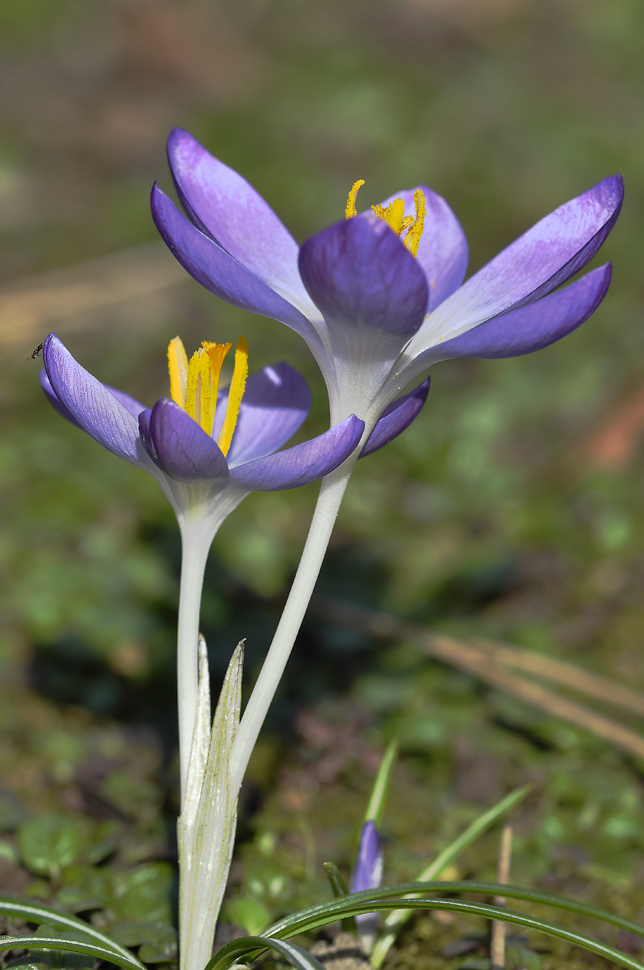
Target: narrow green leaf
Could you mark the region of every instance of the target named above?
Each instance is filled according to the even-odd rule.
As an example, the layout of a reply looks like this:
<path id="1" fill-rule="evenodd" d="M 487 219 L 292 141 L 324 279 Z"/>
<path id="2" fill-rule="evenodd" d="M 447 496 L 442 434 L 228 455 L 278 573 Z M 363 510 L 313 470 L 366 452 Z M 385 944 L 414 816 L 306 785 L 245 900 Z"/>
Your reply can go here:
<path id="1" fill-rule="evenodd" d="M 349 893 L 348 887 L 337 866 L 331 862 L 324 862 L 323 867 L 328 879 L 335 898 L 339 898 L 346 897 Z"/>
<path id="2" fill-rule="evenodd" d="M 384 755 L 377 774 L 364 818 L 364 822 L 373 821 L 376 825 L 380 825 L 389 788 L 392 770 L 398 754 L 398 741 L 393 741 L 389 745 Z"/>
<path id="3" fill-rule="evenodd" d="M 323 867 L 330 883 L 333 894 L 337 898 L 342 898 L 349 895 L 348 887 L 337 866 L 331 862 L 324 862 Z M 355 934 L 356 927 L 354 919 L 346 919 L 342 921 L 342 928 L 344 932 Z"/>
<path id="4" fill-rule="evenodd" d="M 418 881 L 430 881 L 438 878 L 445 868 L 449 865 L 490 826 L 525 797 L 531 786 L 525 786 L 507 795 L 503 800 L 481 815 L 455 840 L 442 851 L 418 876 Z M 375 943 L 371 956 L 371 961 L 375 970 L 379 970 L 401 927 L 409 920 L 411 913 L 403 910 L 390 912 L 384 923 L 385 931 Z"/>
<path id="5" fill-rule="evenodd" d="M 434 892 L 452 893 L 457 892 L 470 892 L 488 895 L 499 895 L 560 909 L 580 916 L 597 920 L 644 937 L 644 927 L 602 909 L 542 891 L 509 885 L 462 880 L 453 882 L 439 881 L 420 883 L 405 883 L 357 893 L 330 903 L 316 905 L 277 922 L 264 932 L 272 937 L 288 937 L 344 917 L 348 911 L 360 906 L 359 912 L 371 912 L 375 904 L 394 896 L 401 896 L 414 889 L 423 893 Z"/>
<path id="6" fill-rule="evenodd" d="M 112 948 L 108 949 L 91 944 L 68 940 L 30 935 L 22 937 L 0 936 L 0 951 L 12 949 L 50 949 L 83 954 L 115 964 L 127 970 L 141 970 L 142 965 L 131 956 L 127 959 Z"/>
<path id="7" fill-rule="evenodd" d="M 537 917 L 492 905 L 462 900 L 408 897 L 387 900 L 377 899 L 364 900 L 359 903 L 352 902 L 355 898 L 367 894 L 356 894 L 328 906 L 327 910 L 333 909 L 335 913 L 306 919 L 301 919 L 283 935 L 289 936 L 310 931 L 343 916 L 356 916 L 363 912 L 385 910 L 389 908 L 413 910 L 418 909 L 463 913 L 497 920 L 501 917 L 504 922 L 524 927 L 572 943 L 632 970 L 644 970 L 644 966 L 627 954 L 597 940 Z"/>
<path id="8" fill-rule="evenodd" d="M 245 959 L 252 958 L 268 949 L 274 949 L 279 953 L 297 970 L 324 970 L 322 964 L 307 951 L 295 944 L 276 939 L 259 937 L 247 937 L 235 940 L 221 948 L 206 966 L 205 970 L 227 970 L 239 961 L 240 957 Z"/>
<path id="9" fill-rule="evenodd" d="M 75 932 L 82 932 L 89 938 L 96 941 L 115 955 L 130 961 L 140 967 L 142 966 L 130 952 L 96 929 L 91 925 L 76 917 L 59 912 L 41 904 L 30 903 L 6 897 L 0 897 L 0 915 L 19 918 L 38 924 L 46 923 L 58 929 Z"/>

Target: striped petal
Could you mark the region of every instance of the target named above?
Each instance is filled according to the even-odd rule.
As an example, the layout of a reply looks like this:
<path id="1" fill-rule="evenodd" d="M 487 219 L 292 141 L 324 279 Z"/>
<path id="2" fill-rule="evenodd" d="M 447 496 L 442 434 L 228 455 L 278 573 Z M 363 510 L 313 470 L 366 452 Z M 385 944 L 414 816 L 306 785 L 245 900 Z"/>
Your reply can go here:
<path id="1" fill-rule="evenodd" d="M 358 446 L 365 424 L 353 415 L 340 424 L 335 426 L 324 434 L 279 453 L 238 466 L 231 470 L 231 481 L 247 491 L 271 491 L 295 488 L 320 478 L 337 468 Z"/>

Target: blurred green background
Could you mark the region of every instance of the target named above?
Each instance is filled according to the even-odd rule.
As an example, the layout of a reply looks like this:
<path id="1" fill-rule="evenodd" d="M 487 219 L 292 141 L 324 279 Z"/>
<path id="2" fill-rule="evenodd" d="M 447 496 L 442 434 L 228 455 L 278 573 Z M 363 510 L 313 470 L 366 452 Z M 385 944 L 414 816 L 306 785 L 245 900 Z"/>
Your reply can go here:
<path id="1" fill-rule="evenodd" d="M 54 328 L 92 373 L 149 404 L 168 391 L 164 348 L 178 332 L 189 349 L 203 339 L 249 338 L 252 370 L 285 358 L 309 378 L 316 399 L 306 435 L 325 429 L 325 388 L 302 341 L 283 326 L 223 305 L 188 278 L 157 240 L 147 204 L 153 179 L 170 189 L 163 144 L 172 125 L 183 126 L 258 187 L 299 241 L 342 216 L 349 186 L 363 177 L 362 206 L 424 181 L 447 198 L 469 236 L 472 272 L 549 211 L 617 170 L 625 174 L 625 209 L 596 262 L 613 261 L 614 281 L 606 301 L 590 321 L 559 345 L 516 361 L 452 361 L 436 366 L 425 412 L 399 440 L 357 466 L 319 586 L 326 595 L 394 613 L 460 635 L 487 635 L 560 657 L 644 690 L 642 647 L 644 363 L 641 262 L 644 256 L 644 6 L 637 0 L 4 0 L 0 6 L 0 342 L 4 376 L 0 389 L 1 590 L 0 663 L 3 691 L 0 782 L 6 891 L 61 892 L 54 873 L 22 850 L 15 830 L 45 811 L 70 819 L 116 820 L 124 831 L 99 859 L 79 848 L 73 865 L 120 871 L 171 863 L 175 781 L 173 664 L 179 549 L 174 519 L 154 481 L 106 452 L 54 414 L 39 391 L 33 350 Z M 404 752 L 389 814 L 390 875 L 407 876 L 480 808 L 526 778 L 536 785 L 519 840 L 516 877 L 603 899 L 635 916 L 644 904 L 644 768 L 634 758 L 399 645 L 383 646 L 314 614 L 307 622 L 253 766 L 240 833 L 243 849 L 232 879 L 276 913 L 306 892 L 322 894 L 319 861 L 325 854 L 347 864 L 365 793 L 386 739 L 398 735 Z M 216 683 L 238 638 L 248 637 L 247 682 L 252 685 L 301 550 L 318 486 L 250 497 L 222 528 L 211 554 L 202 618 Z M 281 887 L 248 875 L 269 857 L 294 870 Z M 495 836 L 461 870 L 478 876 L 493 872 Z M 328 771 L 323 766 L 334 745 L 341 753 Z"/>

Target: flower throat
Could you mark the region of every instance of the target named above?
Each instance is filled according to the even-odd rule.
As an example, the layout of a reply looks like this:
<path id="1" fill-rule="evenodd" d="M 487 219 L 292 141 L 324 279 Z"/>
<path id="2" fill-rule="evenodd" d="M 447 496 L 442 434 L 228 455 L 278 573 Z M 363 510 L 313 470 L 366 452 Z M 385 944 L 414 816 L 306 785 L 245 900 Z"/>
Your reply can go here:
<path id="1" fill-rule="evenodd" d="M 393 230 L 413 256 L 417 258 L 418 248 L 423 231 L 426 212 L 426 202 L 422 189 L 417 189 L 414 193 L 415 217 L 410 215 L 405 216 L 405 201 L 401 198 L 396 199 L 386 207 L 379 204 L 373 205 L 371 209 L 377 217 L 385 222 Z M 350 190 L 344 215 L 348 219 L 357 216 L 356 199 L 360 187 L 364 184 L 364 180 L 357 180 Z M 403 233 L 407 234 L 402 238 Z"/>
<path id="2" fill-rule="evenodd" d="M 213 432 L 221 369 L 224 359 L 233 345 L 203 341 L 201 347 L 194 353 L 189 362 L 183 343 L 178 336 L 170 342 L 168 349 L 168 361 L 170 380 L 170 392 L 172 400 L 194 419 L 210 437 Z M 217 440 L 218 445 L 224 455 L 228 453 L 237 422 L 248 373 L 248 346 L 245 338 L 240 336 L 235 353 L 234 367 L 225 414 Z"/>

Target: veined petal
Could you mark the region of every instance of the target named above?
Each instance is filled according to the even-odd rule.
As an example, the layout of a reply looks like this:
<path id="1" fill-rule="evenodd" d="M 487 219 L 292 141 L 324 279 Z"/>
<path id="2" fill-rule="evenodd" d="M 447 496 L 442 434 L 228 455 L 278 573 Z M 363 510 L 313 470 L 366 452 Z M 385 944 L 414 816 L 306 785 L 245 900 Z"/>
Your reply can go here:
<path id="1" fill-rule="evenodd" d="M 266 367 L 248 378 L 236 426 L 227 460 L 230 468 L 274 453 L 297 431 L 309 413 L 311 402 L 311 395 L 306 381 L 297 371 L 283 361 Z M 218 400 L 213 436 L 216 440 L 223 420 L 227 402 L 227 392 L 223 391 Z"/>
<path id="2" fill-rule="evenodd" d="M 497 359 L 523 355 L 546 347 L 572 332 L 592 315 L 604 298 L 610 284 L 612 268 L 609 263 L 592 271 L 566 288 L 539 301 L 495 318 L 453 339 L 442 343 L 419 356 L 411 367 L 423 370 L 432 362 L 459 357 Z"/>
<path id="3" fill-rule="evenodd" d="M 116 396 L 80 365 L 72 356 L 56 334 L 50 334 L 44 343 L 43 358 L 48 378 L 57 397 L 78 425 L 111 452 L 137 465 L 141 464 L 137 455 L 138 423 Z"/>
<path id="4" fill-rule="evenodd" d="M 350 893 L 356 893 L 379 887 L 382 881 L 383 867 L 383 856 L 379 834 L 375 822 L 367 821 L 363 825 L 357 862 L 350 886 Z"/>
<path id="5" fill-rule="evenodd" d="M 40 370 L 39 377 L 41 386 L 47 398 L 56 411 L 76 427 L 81 427 L 66 406 L 60 400 L 53 389 L 45 370 Z"/>
<path id="6" fill-rule="evenodd" d="M 139 414 L 146 409 L 145 406 L 131 396 L 120 390 L 112 387 L 108 385 L 104 385 L 130 413 L 134 418 L 138 419 Z"/>
<path id="7" fill-rule="evenodd" d="M 299 333 L 307 342 L 317 357 L 323 344 L 311 322 L 297 309 L 252 272 L 231 256 L 225 250 L 186 219 L 167 196 L 155 185 L 152 191 L 151 203 L 153 219 L 161 235 L 173 254 L 193 278 L 217 296 L 233 305 L 280 321 Z"/>
<path id="8" fill-rule="evenodd" d="M 423 233 L 420 240 L 417 256 L 417 260 L 425 272 L 429 285 L 429 299 L 426 312 L 430 312 L 460 287 L 465 275 L 468 259 L 468 249 L 466 237 L 455 215 L 445 200 L 426 186 L 422 185 L 417 187 L 423 192 L 427 206 Z M 405 215 L 415 216 L 414 192 L 416 188 L 395 193 L 381 204 L 385 208 L 397 198 L 402 198 L 405 203 Z"/>
<path id="9" fill-rule="evenodd" d="M 426 277 L 414 258 L 383 220 L 379 219 L 372 213 L 365 213 L 360 217 L 346 220 L 331 226 L 306 241 L 300 250 L 299 265 L 304 285 L 329 326 L 366 332 L 383 331 L 404 340 L 416 332 L 424 317 L 428 301 L 428 291 Z"/>
<path id="10" fill-rule="evenodd" d="M 281 452 L 231 469 L 231 480 L 247 491 L 272 491 L 294 488 L 311 482 L 322 477 L 335 469 L 353 452 L 360 440 L 364 427 L 364 423 L 353 415 L 320 436 Z"/>
<path id="11" fill-rule="evenodd" d="M 213 439 L 179 406 L 167 398 L 161 398 L 150 412 L 146 411 L 139 416 L 142 441 L 148 453 L 162 471 L 175 481 L 188 483 L 209 480 L 220 480 L 223 489 L 229 481 L 229 474 L 226 459 Z"/>
<path id="12" fill-rule="evenodd" d="M 298 272 L 298 245 L 267 203 L 243 177 L 207 152 L 188 132 L 175 127 L 168 138 L 168 156 L 178 195 L 190 219 L 248 270 L 280 291 L 288 300 L 290 296 L 299 304 L 309 302 Z"/>
<path id="13" fill-rule="evenodd" d="M 442 340 L 451 339 L 496 316 L 535 302 L 555 290 L 569 279 L 593 257 L 614 225 L 622 203 L 624 185 L 620 175 L 606 179 L 590 190 L 562 206 L 539 222 L 487 264 L 427 318 L 421 329 L 410 342 L 405 355 L 408 360 Z"/>
<path id="14" fill-rule="evenodd" d="M 365 457 L 383 447 L 404 431 L 417 417 L 426 401 L 430 385 L 430 378 L 428 377 L 412 391 L 392 402 L 386 407 L 363 448 L 359 458 Z"/>

